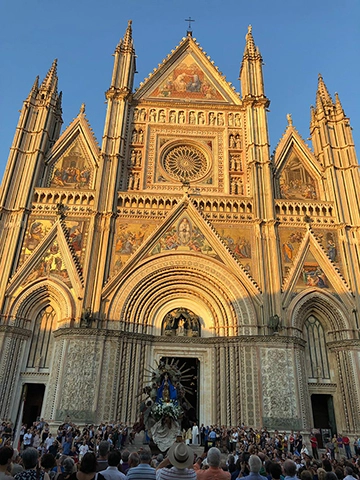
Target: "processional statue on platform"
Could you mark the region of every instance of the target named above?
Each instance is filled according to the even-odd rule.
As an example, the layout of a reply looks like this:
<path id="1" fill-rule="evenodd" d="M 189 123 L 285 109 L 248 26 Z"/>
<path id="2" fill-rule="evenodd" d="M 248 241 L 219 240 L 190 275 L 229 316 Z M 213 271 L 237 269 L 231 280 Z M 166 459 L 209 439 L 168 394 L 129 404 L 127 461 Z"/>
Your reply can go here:
<path id="1" fill-rule="evenodd" d="M 148 397 L 140 404 L 140 421 L 134 426 L 134 430 L 138 432 L 145 429 L 145 435 L 156 444 L 159 449 L 164 452 L 173 444 L 183 429 L 188 429 L 195 420 L 192 414 L 193 408 L 186 398 L 185 394 L 192 392 L 180 382 L 193 378 L 194 374 L 189 372 L 191 368 L 187 369 L 185 363 L 179 366 L 179 360 L 172 359 L 171 362 L 167 359 L 158 363 L 156 368 L 151 368 L 148 372 L 151 384 L 144 387 L 143 391 Z"/>

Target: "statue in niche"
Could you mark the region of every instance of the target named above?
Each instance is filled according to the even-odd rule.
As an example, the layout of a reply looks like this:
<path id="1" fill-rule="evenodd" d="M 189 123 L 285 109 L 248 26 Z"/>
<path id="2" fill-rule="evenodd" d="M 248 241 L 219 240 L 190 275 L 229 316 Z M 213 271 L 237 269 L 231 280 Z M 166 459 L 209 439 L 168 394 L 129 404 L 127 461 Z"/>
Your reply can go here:
<path id="1" fill-rule="evenodd" d="M 183 336 L 192 337 L 200 335 L 200 324 L 199 317 L 189 310 L 184 308 L 178 308 L 170 312 L 164 317 L 162 330 L 164 335 L 169 336 Z"/>
<path id="2" fill-rule="evenodd" d="M 276 314 L 269 318 L 269 323 L 268 325 L 270 330 L 272 330 L 273 334 L 278 334 L 281 329 L 281 322 L 280 317 Z"/>

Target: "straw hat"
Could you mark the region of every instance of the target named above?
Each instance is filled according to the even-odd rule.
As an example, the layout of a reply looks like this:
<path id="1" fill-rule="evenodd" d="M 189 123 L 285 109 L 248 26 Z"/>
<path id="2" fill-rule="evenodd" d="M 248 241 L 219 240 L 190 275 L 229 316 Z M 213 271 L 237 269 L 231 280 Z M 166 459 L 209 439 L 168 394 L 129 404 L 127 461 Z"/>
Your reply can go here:
<path id="1" fill-rule="evenodd" d="M 184 443 L 174 443 L 168 452 L 168 457 L 172 465 L 180 469 L 184 469 L 189 467 L 193 465 L 194 461 L 194 455 L 192 449 Z"/>

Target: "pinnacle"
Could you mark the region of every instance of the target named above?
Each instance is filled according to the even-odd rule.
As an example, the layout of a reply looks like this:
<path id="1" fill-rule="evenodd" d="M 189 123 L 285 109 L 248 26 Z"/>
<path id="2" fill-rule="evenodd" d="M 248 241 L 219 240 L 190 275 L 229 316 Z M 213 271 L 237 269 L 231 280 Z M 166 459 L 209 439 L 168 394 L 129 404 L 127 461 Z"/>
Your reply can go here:
<path id="1" fill-rule="evenodd" d="M 254 56 L 256 53 L 257 48 L 256 50 L 254 39 L 252 33 L 252 27 L 250 24 L 248 27 L 248 31 L 245 37 L 246 41 L 246 43 L 244 55 L 247 54 L 251 56 Z"/>
<path id="2" fill-rule="evenodd" d="M 124 50 L 132 50 L 133 48 L 132 29 L 132 20 L 130 20 L 129 19 L 128 24 L 124 37 L 122 47 L 123 45 Z"/>
<path id="3" fill-rule="evenodd" d="M 38 75 L 35 79 L 34 83 L 30 91 L 29 96 L 30 97 L 34 94 L 35 96 L 38 92 L 39 86 L 39 77 Z"/>
<path id="4" fill-rule="evenodd" d="M 40 88 L 45 90 L 50 91 L 56 92 L 57 90 L 58 77 L 57 76 L 57 59 L 55 59 L 52 64 L 47 74 L 42 83 Z"/>
<path id="5" fill-rule="evenodd" d="M 340 114 L 345 115 L 338 93 L 335 93 L 335 102 L 336 112 Z"/>
<path id="6" fill-rule="evenodd" d="M 323 78 L 321 74 L 319 74 L 318 79 L 318 87 L 316 97 L 316 105 L 317 109 L 322 108 L 325 106 L 332 106 L 333 102 L 331 97 L 324 82 Z"/>

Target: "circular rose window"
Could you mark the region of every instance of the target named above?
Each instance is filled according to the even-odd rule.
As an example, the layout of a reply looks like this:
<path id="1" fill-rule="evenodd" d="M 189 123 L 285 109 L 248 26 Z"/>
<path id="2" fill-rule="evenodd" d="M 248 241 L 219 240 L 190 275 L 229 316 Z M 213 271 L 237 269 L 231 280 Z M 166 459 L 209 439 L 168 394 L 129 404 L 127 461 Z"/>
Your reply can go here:
<path id="1" fill-rule="evenodd" d="M 202 151 L 194 146 L 190 145 L 179 145 L 168 150 L 163 157 L 163 167 L 167 174 L 178 181 L 184 182 L 192 180 L 192 181 L 197 180 L 206 175 L 208 168 L 208 163 L 206 157 Z"/>

